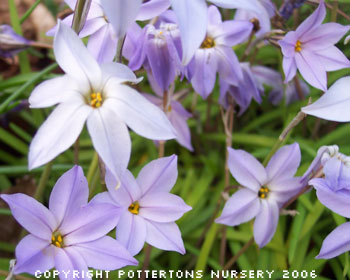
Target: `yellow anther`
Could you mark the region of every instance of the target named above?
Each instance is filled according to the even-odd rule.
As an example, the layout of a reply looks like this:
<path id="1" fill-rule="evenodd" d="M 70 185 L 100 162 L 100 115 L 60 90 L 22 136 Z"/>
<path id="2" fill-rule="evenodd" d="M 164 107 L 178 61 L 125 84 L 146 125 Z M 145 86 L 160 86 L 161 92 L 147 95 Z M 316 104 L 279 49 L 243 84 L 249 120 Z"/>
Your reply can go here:
<path id="1" fill-rule="evenodd" d="M 167 108 L 167 112 L 171 112 L 172 110 L 172 106 L 170 104 Z"/>
<path id="2" fill-rule="evenodd" d="M 54 232 L 52 235 L 51 239 L 52 241 L 52 245 L 56 246 L 56 247 L 60 248 L 64 247 L 64 244 L 63 239 L 61 234 L 57 232 Z"/>
<path id="3" fill-rule="evenodd" d="M 135 215 L 139 214 L 139 207 L 140 209 L 139 204 L 138 202 L 135 202 L 131 204 L 128 208 L 129 212 L 133 213 L 131 214 L 137 214 Z"/>
<path id="4" fill-rule="evenodd" d="M 207 36 L 203 42 L 202 43 L 200 47 L 201 48 L 203 49 L 212 48 L 215 46 L 215 42 L 214 39 L 208 36 Z"/>
<path id="5" fill-rule="evenodd" d="M 263 199 L 267 198 L 268 192 L 269 194 L 269 189 L 266 187 L 263 186 L 259 189 L 258 196 Z"/>
<path id="6" fill-rule="evenodd" d="M 94 108 L 98 108 L 102 105 L 103 101 L 103 100 L 102 96 L 100 92 L 96 92 L 98 93 L 91 93 L 90 96 L 90 105 Z"/>
<path id="7" fill-rule="evenodd" d="M 298 52 L 300 52 L 302 50 L 301 45 L 302 45 L 300 41 L 298 39 L 295 46 L 295 51 Z"/>

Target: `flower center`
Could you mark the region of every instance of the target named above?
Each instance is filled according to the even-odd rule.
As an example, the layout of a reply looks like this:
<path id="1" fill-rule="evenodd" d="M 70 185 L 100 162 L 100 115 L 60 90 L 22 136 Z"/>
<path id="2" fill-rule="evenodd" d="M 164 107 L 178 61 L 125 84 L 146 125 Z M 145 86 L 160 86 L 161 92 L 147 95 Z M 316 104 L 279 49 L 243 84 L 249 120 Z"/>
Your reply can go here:
<path id="1" fill-rule="evenodd" d="M 64 247 L 64 244 L 62 236 L 59 232 L 56 232 L 52 233 L 52 237 L 51 240 L 52 245 L 56 246 L 56 247 L 60 248 Z"/>
<path id="2" fill-rule="evenodd" d="M 138 202 L 136 202 L 132 203 L 128 208 L 128 211 L 131 212 L 131 213 L 136 215 L 139 214 L 139 209 L 140 207 Z"/>
<path id="3" fill-rule="evenodd" d="M 263 186 L 259 189 L 258 196 L 263 199 L 267 198 L 268 192 L 269 194 L 269 189 L 266 187 Z"/>
<path id="4" fill-rule="evenodd" d="M 298 39 L 295 46 L 295 51 L 298 52 L 300 52 L 302 50 L 301 45 L 302 45 L 300 41 Z"/>
<path id="5" fill-rule="evenodd" d="M 200 47 L 200 48 L 204 49 L 213 48 L 215 46 L 215 42 L 214 39 L 208 36 L 207 36 L 203 42 L 202 43 Z"/>
<path id="6" fill-rule="evenodd" d="M 94 108 L 98 108 L 102 105 L 103 101 L 103 99 L 101 93 L 99 92 L 95 93 L 95 92 L 90 94 L 90 105 Z"/>
<path id="7" fill-rule="evenodd" d="M 172 106 L 170 105 L 168 105 L 167 110 L 167 112 L 171 112 L 172 110 Z"/>

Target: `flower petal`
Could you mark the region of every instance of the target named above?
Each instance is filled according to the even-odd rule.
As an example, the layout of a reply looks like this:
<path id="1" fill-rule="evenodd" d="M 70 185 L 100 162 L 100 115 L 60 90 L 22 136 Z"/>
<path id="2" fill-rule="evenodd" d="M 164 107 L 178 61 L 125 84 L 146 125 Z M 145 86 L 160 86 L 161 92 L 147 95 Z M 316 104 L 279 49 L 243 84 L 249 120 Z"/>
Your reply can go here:
<path id="1" fill-rule="evenodd" d="M 266 170 L 268 177 L 269 182 L 274 181 L 285 179 L 293 177 L 297 170 L 300 164 L 301 156 L 300 148 L 297 142 L 293 144 L 284 146 L 277 151 L 272 157 L 267 165 Z"/>
<path id="2" fill-rule="evenodd" d="M 201 95 L 203 99 L 206 99 L 214 89 L 216 78 L 216 74 L 218 67 L 218 56 L 214 54 L 216 54 L 214 49 L 200 49 L 195 52 L 194 62 L 195 66 L 193 75 L 191 78 L 191 82 L 193 87 L 195 91 Z M 223 66 L 227 66 L 225 63 Z M 227 67 L 223 68 L 227 70 Z M 223 53 L 223 55 L 227 53 Z"/>
<path id="3" fill-rule="evenodd" d="M 58 180 L 55 185 L 52 191 L 50 196 L 49 207 L 50 211 L 55 214 L 57 221 L 59 225 L 65 217 L 69 217 L 77 211 L 83 205 L 87 204 L 89 195 L 89 190 L 88 183 L 84 175 L 83 171 L 81 167 L 76 165 L 71 169 L 63 174 Z"/>
<path id="4" fill-rule="evenodd" d="M 185 118 L 181 115 L 180 116 L 177 112 L 173 111 L 170 115 L 169 113 L 169 119 L 177 133 L 177 137 L 176 139 L 180 144 L 181 145 L 188 149 L 188 150 L 193 151 L 193 148 L 191 142 L 191 133 L 188 125 Z"/>
<path id="5" fill-rule="evenodd" d="M 236 45 L 242 43 L 247 40 L 253 28 L 253 24 L 249 21 L 242 20 L 233 20 L 229 21 L 226 21 L 221 24 L 218 28 L 217 34 L 215 31 L 215 42 L 218 44 L 231 47 Z"/>
<path id="6" fill-rule="evenodd" d="M 148 220 L 165 223 L 169 222 L 173 222 L 177 220 L 183 216 L 183 214 L 193 209 L 185 203 L 181 197 L 174 195 L 170 193 L 162 192 L 152 192 L 144 196 L 139 200 L 140 208 L 139 215 Z"/>
<path id="7" fill-rule="evenodd" d="M 323 242 L 320 252 L 318 256 L 316 256 L 316 259 L 328 259 L 333 258 L 341 254 L 350 250 L 350 223 L 348 222 L 339 226 L 328 235 Z"/>
<path id="8" fill-rule="evenodd" d="M 85 122 L 92 109 L 91 107 L 86 105 L 82 99 L 82 96 L 73 101 L 60 104 L 50 115 L 45 122 L 44 122 L 35 135 L 29 147 L 28 165 L 30 170 L 48 162 L 67 149 L 73 144 L 82 130 Z"/>
<path id="9" fill-rule="evenodd" d="M 228 162 L 228 166 L 230 171 L 232 175 L 240 185 L 247 187 L 253 191 L 258 192 L 261 186 L 265 184 L 267 179 L 267 175 L 265 170 L 261 163 L 254 157 L 250 154 L 242 150 L 237 150 L 230 148 L 228 148 L 229 157 Z"/>
<path id="10" fill-rule="evenodd" d="M 350 121 L 350 110 L 348 110 L 350 103 L 350 93 L 349 89 L 350 85 L 350 77 L 343 77 L 338 80 L 326 91 L 324 95 L 315 102 L 307 106 L 302 108 L 302 111 L 307 114 L 315 116 L 320 118 L 329 120 L 333 121 L 344 122 Z"/>
<path id="11" fill-rule="evenodd" d="M 224 224 L 230 226 L 235 226 L 247 222 L 253 218 L 259 213 L 260 209 L 260 201 L 256 193 L 248 189 L 240 189 L 232 195 L 225 205 L 222 213 L 219 218 L 214 221 L 217 223 Z"/>
<path id="12" fill-rule="evenodd" d="M 149 221 L 146 223 L 147 227 L 147 233 L 146 242 L 155 247 L 163 250 L 167 250 L 179 252 L 181 255 L 186 253 L 180 231 L 178 227 L 175 222 L 167 223 L 160 223 L 152 221 Z"/>
<path id="13" fill-rule="evenodd" d="M 145 242 L 147 233 L 145 220 L 138 215 L 131 214 L 130 212 L 125 212 L 121 217 L 117 227 L 116 233 L 116 237 L 119 242 L 126 247 L 131 254 L 133 256 L 139 253 L 143 247 Z"/>
<path id="14" fill-rule="evenodd" d="M 117 51 L 117 39 L 116 39 L 110 24 L 107 24 L 101 28 L 90 36 L 87 47 L 90 52 L 99 64 L 105 63 L 113 61 Z"/>
<path id="15" fill-rule="evenodd" d="M 49 210 L 44 206 L 38 202 L 33 198 L 25 194 L 17 193 L 18 194 L 7 195 L 3 194 L 0 196 L 9 206 L 11 210 L 13 217 L 29 232 L 35 236 L 42 239 L 50 241 L 52 233 L 57 227 L 57 222 L 55 218 Z"/>
<path id="16" fill-rule="evenodd" d="M 135 90 L 125 85 L 122 85 L 113 79 L 110 79 L 106 85 L 105 88 L 109 98 L 105 102 L 104 106 L 108 106 L 109 110 L 114 112 L 121 119 L 134 131 L 144 137 L 155 140 L 166 140 L 175 138 L 175 131 L 170 122 L 167 118 L 163 111 L 151 103 Z"/>
<path id="17" fill-rule="evenodd" d="M 95 269 L 108 270 L 116 270 L 128 265 L 137 265 L 138 263 L 136 259 L 134 259 L 124 246 L 123 246 L 116 240 L 108 236 L 106 236 L 97 240 L 90 242 L 74 245 L 74 249 L 78 251 L 82 255 L 86 262 L 88 266 Z"/>
<path id="18" fill-rule="evenodd" d="M 106 184 L 109 192 L 115 202 L 120 205 L 124 207 L 129 207 L 132 202 L 138 201 L 141 196 L 141 189 L 138 184 L 131 172 L 127 169 L 121 178 L 121 182 L 119 185 L 117 178 L 107 169 L 106 176 Z"/>
<path id="19" fill-rule="evenodd" d="M 158 16 L 168 9 L 170 5 L 170 1 L 168 0 L 153 0 L 151 1 L 145 2 L 142 4 L 139 12 L 136 19 L 142 21 L 154 18 L 154 17 Z"/>
<path id="20" fill-rule="evenodd" d="M 296 62 L 294 57 L 285 57 L 284 55 L 283 60 L 283 69 L 285 76 L 284 84 L 285 83 L 287 83 L 293 79 L 296 74 L 297 68 Z"/>
<path id="21" fill-rule="evenodd" d="M 75 90 L 76 86 L 74 81 L 67 75 L 63 75 L 63 76 L 47 80 L 35 87 L 28 100 L 31 108 L 44 108 L 52 106 L 63 102 L 73 95 L 79 95 L 79 93 Z"/>
<path id="22" fill-rule="evenodd" d="M 279 209 L 277 203 L 273 201 L 268 201 L 265 199 L 261 199 L 261 206 L 260 213 L 256 217 L 254 224 L 254 238 L 256 242 L 260 248 L 264 247 L 266 244 L 270 242 L 276 230 L 278 222 L 279 216 Z"/>
<path id="23" fill-rule="evenodd" d="M 59 230 L 64 237 L 64 241 L 66 246 L 92 241 L 98 239 L 102 237 L 115 228 L 119 220 L 121 213 L 121 208 L 111 204 L 91 204 L 91 203 L 86 206 L 81 207 L 75 214 L 64 220 Z"/>
<path id="24" fill-rule="evenodd" d="M 322 50 L 316 52 L 317 57 L 319 58 L 321 63 L 323 64 L 326 71 L 334 71 L 345 68 L 349 68 L 350 66 L 350 62 L 348 58 L 344 55 L 342 51 L 340 51 L 337 47 L 333 46 L 329 47 L 329 48 Z"/>
<path id="25" fill-rule="evenodd" d="M 326 15 L 326 11 L 325 4 L 323 0 L 320 0 L 320 3 L 317 9 L 306 19 L 300 24 L 296 30 L 296 34 L 297 33 L 299 38 L 303 39 L 303 35 L 305 35 L 310 32 L 314 29 L 321 25 Z"/>
<path id="26" fill-rule="evenodd" d="M 102 7 L 109 21 L 113 27 L 115 34 L 117 38 L 122 38 L 126 33 L 131 24 L 135 21 L 137 15 L 138 15 L 142 2 L 142 0 L 130 0 L 126 1 L 122 0 L 101 0 Z"/>
<path id="27" fill-rule="evenodd" d="M 111 62 L 101 65 L 102 72 L 104 77 L 117 79 L 120 83 L 125 82 L 139 83 L 143 78 L 144 77 L 137 78 L 133 71 L 127 66 L 120 63 Z"/>
<path id="28" fill-rule="evenodd" d="M 186 65 L 189 63 L 196 51 L 198 49 L 205 38 L 207 26 L 207 19 L 208 15 L 207 6 L 204 0 L 170 0 L 172 8 L 176 15 L 178 22 L 179 27 L 181 34 L 183 55 L 182 60 L 183 64 Z"/>
<path id="29" fill-rule="evenodd" d="M 87 121 L 87 127 L 92 139 L 93 145 L 107 167 L 118 178 L 123 175 L 127 167 L 130 158 L 131 150 L 131 142 L 129 132 L 126 126 L 115 113 L 115 111 L 106 106 L 107 100 L 106 100 L 100 109 L 94 109 Z"/>
<path id="30" fill-rule="evenodd" d="M 177 158 L 176 154 L 171 156 L 158 159 L 152 161 L 142 168 L 136 180 L 139 186 L 141 187 L 143 195 L 147 194 L 149 192 L 157 192 L 161 191 L 166 192 L 170 192 L 175 183 L 177 179 L 178 174 L 177 167 Z"/>
<path id="31" fill-rule="evenodd" d="M 150 66 L 153 76 L 163 92 L 168 90 L 170 85 L 174 80 L 176 75 L 176 71 L 175 64 L 173 59 L 171 59 L 168 47 L 166 40 L 158 38 L 149 39 L 146 43 L 148 62 Z"/>
<path id="32" fill-rule="evenodd" d="M 55 265 L 56 269 L 60 272 L 60 279 L 82 279 L 86 280 L 91 279 L 88 275 L 88 268 L 86 262 L 80 254 L 74 247 L 69 246 L 62 249 L 56 249 L 55 261 Z M 72 277 L 72 273 L 77 270 L 79 273 L 79 277 Z M 62 272 L 71 272 L 67 276 Z"/>
<path id="33" fill-rule="evenodd" d="M 303 48 L 307 48 L 309 50 L 320 50 L 325 49 L 334 45 L 349 31 L 350 27 L 348 26 L 344 26 L 340 24 L 336 23 L 327 23 L 319 26 L 313 29 L 304 36 L 305 38 L 302 43 L 303 43 Z"/>
<path id="34" fill-rule="evenodd" d="M 54 250 L 50 243 L 50 241 L 44 240 L 33 235 L 29 234 L 22 239 L 19 243 L 16 248 L 16 264 L 14 269 L 14 273 L 18 274 L 26 272 L 32 274 L 34 274 L 36 270 L 44 271 L 49 270 L 54 267 Z"/>
<path id="35" fill-rule="evenodd" d="M 64 24 L 59 21 L 58 24 L 58 29 L 55 36 L 54 43 L 54 53 L 57 61 L 60 67 L 68 74 L 85 85 L 88 90 L 91 85 L 93 89 L 99 89 L 101 81 L 101 71 L 97 63 L 77 35 L 71 28 Z"/>
<path id="36" fill-rule="evenodd" d="M 315 87 L 325 91 L 327 90 L 327 77 L 325 67 L 320 61 L 317 55 L 313 53 L 306 50 L 302 50 L 301 52 L 296 53 L 295 58 L 296 63 L 297 67 L 305 80 L 310 84 Z"/>
<path id="37" fill-rule="evenodd" d="M 344 193 L 341 191 L 336 192 L 331 189 L 332 188 L 329 184 L 326 179 L 320 178 L 316 178 L 309 181 L 309 184 L 313 186 L 316 190 L 317 197 L 323 205 L 340 215 L 345 217 L 350 218 L 350 207 L 349 202 L 350 198 L 349 194 Z"/>

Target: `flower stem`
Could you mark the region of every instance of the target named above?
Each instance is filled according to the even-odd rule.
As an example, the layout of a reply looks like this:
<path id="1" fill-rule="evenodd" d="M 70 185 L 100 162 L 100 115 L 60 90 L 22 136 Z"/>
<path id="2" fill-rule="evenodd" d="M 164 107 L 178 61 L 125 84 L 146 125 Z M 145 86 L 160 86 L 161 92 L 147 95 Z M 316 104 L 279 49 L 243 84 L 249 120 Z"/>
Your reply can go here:
<path id="1" fill-rule="evenodd" d="M 44 169 L 40 178 L 39 184 L 37 188 L 35 193 L 34 198 L 39 201 L 42 201 L 43 192 L 44 192 L 46 186 L 52 169 L 53 161 L 52 161 L 47 164 L 46 165 Z"/>
<path id="2" fill-rule="evenodd" d="M 91 4 L 92 0 L 78 0 L 76 4 L 74 13 L 72 25 L 72 29 L 78 34 L 82 29 L 85 23 Z"/>
<path id="3" fill-rule="evenodd" d="M 148 244 L 147 244 L 144 250 L 144 255 L 145 253 L 144 260 L 142 268 L 142 272 L 141 275 L 140 280 L 145 280 L 146 278 L 145 270 L 147 270 L 149 266 L 151 253 L 152 249 L 152 246 Z"/>
<path id="4" fill-rule="evenodd" d="M 254 243 L 254 238 L 252 237 L 240 250 L 240 251 L 229 260 L 223 268 L 223 270 L 226 270 L 233 266 L 240 256 Z"/>
<path id="5" fill-rule="evenodd" d="M 91 162 L 88 170 L 87 177 L 88 184 L 90 187 L 91 181 L 92 183 L 93 178 L 98 166 L 98 162 L 99 158 L 97 152 L 95 152 L 93 158 Z"/>
<path id="6" fill-rule="evenodd" d="M 117 50 L 116 54 L 115 61 L 119 63 L 122 63 L 122 52 L 126 36 L 123 36 L 123 38 L 118 39 L 117 46 Z"/>

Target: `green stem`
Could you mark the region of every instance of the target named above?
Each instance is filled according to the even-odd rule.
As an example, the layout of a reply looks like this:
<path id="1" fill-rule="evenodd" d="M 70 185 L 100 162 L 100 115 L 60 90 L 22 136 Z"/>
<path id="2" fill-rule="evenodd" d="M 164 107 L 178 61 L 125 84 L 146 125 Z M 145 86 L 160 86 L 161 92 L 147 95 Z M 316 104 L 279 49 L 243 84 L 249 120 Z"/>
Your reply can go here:
<path id="1" fill-rule="evenodd" d="M 43 194 L 46 186 L 52 169 L 53 161 L 50 161 L 45 167 L 43 171 L 40 179 L 39 184 L 37 188 L 35 193 L 34 198 L 39 201 L 42 201 Z"/>
<path id="2" fill-rule="evenodd" d="M 36 1 L 25 13 L 21 18 L 20 21 L 19 19 L 20 24 L 24 24 L 22 23 L 29 17 L 36 7 L 40 4 L 41 0 L 36 0 Z"/>
<path id="3" fill-rule="evenodd" d="M 88 170 L 87 177 L 88 184 L 90 187 L 90 183 L 91 185 L 95 173 L 98 167 L 99 158 L 97 152 L 95 152 L 94 156 L 91 162 Z"/>
<path id="4" fill-rule="evenodd" d="M 85 23 L 90 7 L 92 0 L 78 0 L 75 7 L 74 15 L 72 25 L 72 29 L 78 34 L 82 29 Z"/>
<path id="5" fill-rule="evenodd" d="M 0 106 L 0 114 L 4 112 L 4 111 L 12 101 L 13 101 L 18 97 L 34 83 L 44 76 L 45 75 L 49 73 L 53 70 L 58 66 L 57 63 L 55 63 L 47 67 L 38 73 L 32 78 L 25 83 L 17 90 L 6 99 Z"/>
<path id="6" fill-rule="evenodd" d="M 124 44 L 126 36 L 125 36 L 122 38 L 118 39 L 117 46 L 117 50 L 116 54 L 115 61 L 119 63 L 122 63 L 122 51 Z"/>

